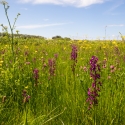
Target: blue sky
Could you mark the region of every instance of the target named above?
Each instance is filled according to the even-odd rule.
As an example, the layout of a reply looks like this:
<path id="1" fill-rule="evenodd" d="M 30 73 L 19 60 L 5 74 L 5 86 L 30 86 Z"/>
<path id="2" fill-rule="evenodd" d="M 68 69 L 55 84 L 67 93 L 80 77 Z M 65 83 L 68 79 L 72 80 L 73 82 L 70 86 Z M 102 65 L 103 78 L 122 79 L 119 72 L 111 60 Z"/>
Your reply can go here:
<path id="1" fill-rule="evenodd" d="M 19 30 L 21 34 L 38 35 L 43 36 L 47 38 L 51 38 L 53 36 L 59 35 L 63 37 L 70 37 L 73 39 L 83 39 L 87 37 L 87 38 L 92 39 L 103 38 L 105 35 L 105 28 L 106 30 L 106 35 L 107 39 L 118 38 L 120 38 L 119 32 L 121 32 L 124 36 L 125 34 L 125 0 L 6 0 L 8 3 L 10 7 L 8 11 L 8 14 L 10 18 L 10 22 L 13 24 L 15 18 L 18 13 L 20 13 L 21 14 L 18 19 L 16 23 L 16 30 Z M 0 24 L 4 24 L 2 25 L 8 26 L 7 20 L 5 14 L 2 3 L 1 5 L 0 3 Z M 0 32 L 2 32 L 2 27 L 0 27 Z"/>

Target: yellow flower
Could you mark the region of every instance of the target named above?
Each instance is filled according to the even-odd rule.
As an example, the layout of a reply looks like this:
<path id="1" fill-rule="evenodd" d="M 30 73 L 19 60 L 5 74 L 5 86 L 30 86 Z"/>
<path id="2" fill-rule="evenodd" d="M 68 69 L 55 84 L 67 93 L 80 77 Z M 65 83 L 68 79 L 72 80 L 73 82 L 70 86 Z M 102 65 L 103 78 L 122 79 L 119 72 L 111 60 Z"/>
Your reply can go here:
<path id="1" fill-rule="evenodd" d="M 1 59 L 0 64 L 0 68 L 2 65 L 3 61 Z"/>
<path id="2" fill-rule="evenodd" d="M 25 46 L 23 47 L 27 49 L 28 47 L 29 46 Z"/>
<path id="3" fill-rule="evenodd" d="M 0 64 L 4 63 L 2 62 L 4 61 L 0 61 Z"/>
<path id="4" fill-rule="evenodd" d="M 107 61 L 107 58 L 105 58 L 103 59 Z"/>
<path id="5" fill-rule="evenodd" d="M 78 43 L 82 43 L 82 40 L 79 40 Z"/>
<path id="6" fill-rule="evenodd" d="M 111 43 L 113 44 L 117 44 L 117 42 L 115 40 Z"/>
<path id="7" fill-rule="evenodd" d="M 7 48 L 9 46 L 7 45 L 6 44 L 4 48 Z"/>
<path id="8" fill-rule="evenodd" d="M 25 89 L 28 89 L 28 86 L 26 86 Z"/>
<path id="9" fill-rule="evenodd" d="M 2 71 L 1 70 L 1 74 L 4 74 L 6 72 Z"/>

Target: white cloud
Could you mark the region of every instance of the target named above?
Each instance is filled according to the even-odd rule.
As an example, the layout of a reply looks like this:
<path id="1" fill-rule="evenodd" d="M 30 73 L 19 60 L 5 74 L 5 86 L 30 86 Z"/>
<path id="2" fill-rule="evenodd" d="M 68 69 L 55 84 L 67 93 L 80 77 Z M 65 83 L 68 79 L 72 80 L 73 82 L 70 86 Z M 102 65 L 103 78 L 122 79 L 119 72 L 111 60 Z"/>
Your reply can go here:
<path id="1" fill-rule="evenodd" d="M 20 8 L 23 10 L 28 10 L 28 8 Z"/>
<path id="2" fill-rule="evenodd" d="M 37 25 L 30 25 L 18 26 L 15 28 L 22 29 L 34 29 L 46 27 L 56 26 L 68 24 L 70 23 L 53 23 L 55 24 L 51 24 Z"/>
<path id="3" fill-rule="evenodd" d="M 121 6 L 125 3 L 125 0 L 116 0 L 114 1 L 113 2 L 112 8 L 111 6 L 110 9 L 108 9 L 105 13 L 105 14 L 118 15 L 121 13 L 112 13 L 112 12 Z"/>
<path id="4" fill-rule="evenodd" d="M 18 0 L 19 2 L 24 3 L 40 4 L 49 4 L 64 5 L 69 5 L 79 7 L 86 7 L 91 5 L 94 4 L 104 3 L 106 1 L 110 1 L 108 0 Z"/>
<path id="5" fill-rule="evenodd" d="M 116 9 L 122 5 L 123 5 L 125 1 L 123 0 L 117 0 L 116 3 L 107 11 L 111 11 L 110 12 Z"/>
<path id="6" fill-rule="evenodd" d="M 106 25 L 109 27 L 115 27 L 116 26 L 121 27 L 125 26 L 124 24 L 119 24 L 121 25 Z"/>

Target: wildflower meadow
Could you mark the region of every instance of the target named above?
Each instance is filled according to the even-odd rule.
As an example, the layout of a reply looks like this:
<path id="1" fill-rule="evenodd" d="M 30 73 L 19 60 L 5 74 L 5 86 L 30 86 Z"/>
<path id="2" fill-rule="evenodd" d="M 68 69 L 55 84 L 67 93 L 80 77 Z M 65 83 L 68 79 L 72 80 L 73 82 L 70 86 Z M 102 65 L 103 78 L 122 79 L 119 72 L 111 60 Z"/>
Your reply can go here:
<path id="1" fill-rule="evenodd" d="M 13 34 L 13 27 L 12 29 L 12 33 L 5 32 L 6 35 L 0 37 L 0 125 L 125 125 L 125 56 L 125 44 L 124 39 L 120 40 L 96 40 L 92 41 L 86 40 L 76 40 L 54 39 L 49 40 L 40 38 L 28 37 L 17 36 Z M 1 4 L 5 6 L 5 2 Z M 5 29 L 3 25 L 1 26 Z M 19 13 L 17 17 L 20 15 Z"/>

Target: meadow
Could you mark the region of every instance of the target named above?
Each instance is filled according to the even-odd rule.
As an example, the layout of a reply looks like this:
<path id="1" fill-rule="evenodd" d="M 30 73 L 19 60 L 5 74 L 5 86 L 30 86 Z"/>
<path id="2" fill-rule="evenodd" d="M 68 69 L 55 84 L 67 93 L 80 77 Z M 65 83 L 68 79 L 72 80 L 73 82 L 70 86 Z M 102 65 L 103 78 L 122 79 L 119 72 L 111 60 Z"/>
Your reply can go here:
<path id="1" fill-rule="evenodd" d="M 124 125 L 125 123 L 125 78 L 125 43 L 122 41 L 112 40 L 94 40 L 96 41 L 80 40 L 76 41 L 72 40 L 60 40 L 62 39 L 49 40 L 34 38 L 29 38 L 25 39 L 21 38 L 15 38 L 16 44 L 14 44 L 14 56 L 12 53 L 10 44 L 7 42 L 6 38 L 1 37 L 0 42 L 0 124 L 3 125 Z"/>

